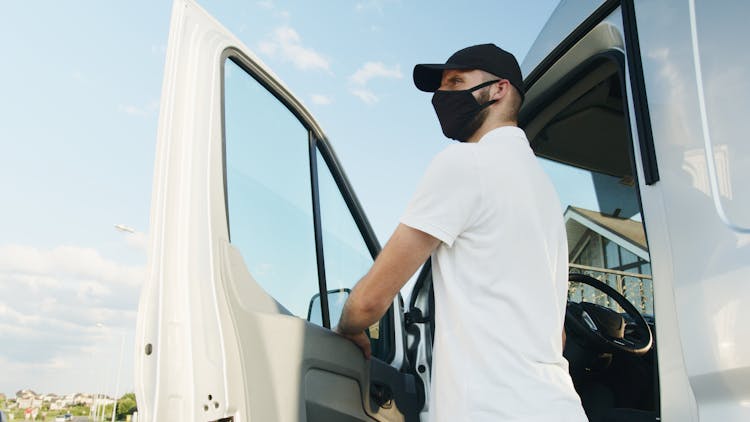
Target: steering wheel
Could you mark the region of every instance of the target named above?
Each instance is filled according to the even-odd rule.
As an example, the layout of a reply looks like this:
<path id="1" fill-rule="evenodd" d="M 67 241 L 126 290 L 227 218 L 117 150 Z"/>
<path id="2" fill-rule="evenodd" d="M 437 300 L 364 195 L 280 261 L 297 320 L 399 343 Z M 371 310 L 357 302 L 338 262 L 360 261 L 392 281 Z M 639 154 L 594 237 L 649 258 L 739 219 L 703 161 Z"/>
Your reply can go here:
<path id="1" fill-rule="evenodd" d="M 574 273 L 569 275 L 570 281 L 586 284 L 604 293 L 620 305 L 628 316 L 635 322 L 635 330 L 629 333 L 625 332 L 626 321 L 622 315 L 609 308 L 597 304 L 586 302 L 577 303 L 569 301 L 566 309 L 565 324 L 573 333 L 588 340 L 602 352 L 622 352 L 635 355 L 643 355 L 651 349 L 653 342 L 653 335 L 646 321 L 635 307 L 621 294 L 607 284 L 587 275 Z"/>

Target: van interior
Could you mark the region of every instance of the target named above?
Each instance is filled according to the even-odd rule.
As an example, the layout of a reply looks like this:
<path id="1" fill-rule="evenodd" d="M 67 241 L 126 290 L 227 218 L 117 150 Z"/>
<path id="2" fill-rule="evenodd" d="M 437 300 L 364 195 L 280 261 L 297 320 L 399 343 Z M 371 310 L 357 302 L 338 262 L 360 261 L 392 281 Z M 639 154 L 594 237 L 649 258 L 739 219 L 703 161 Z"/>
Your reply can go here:
<path id="1" fill-rule="evenodd" d="M 624 90 L 624 73 L 616 57 L 601 57 L 583 65 L 559 82 L 547 95 L 524 109 L 519 123 L 525 129 L 533 149 L 555 184 L 565 211 L 571 267 L 569 298 L 565 324 L 567 339 L 564 355 L 568 360 L 571 375 L 590 421 L 658 421 L 659 390 L 650 259 L 637 187 L 632 138 Z"/>

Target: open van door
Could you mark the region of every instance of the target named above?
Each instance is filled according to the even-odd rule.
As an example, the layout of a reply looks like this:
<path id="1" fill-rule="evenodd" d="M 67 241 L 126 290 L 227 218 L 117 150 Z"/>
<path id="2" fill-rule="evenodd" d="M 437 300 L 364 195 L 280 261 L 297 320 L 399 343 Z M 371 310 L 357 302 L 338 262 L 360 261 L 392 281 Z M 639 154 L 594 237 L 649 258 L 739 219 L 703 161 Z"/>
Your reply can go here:
<path id="1" fill-rule="evenodd" d="M 374 358 L 367 362 L 358 348 L 328 329 L 336 323 L 349 290 L 368 269 L 381 248 L 322 130 L 303 106 L 253 53 L 209 14 L 191 0 L 174 1 L 162 94 L 151 212 L 150 272 L 142 291 L 138 314 L 135 369 L 139 414 L 146 421 L 301 421 L 416 420 L 424 402 L 424 392 L 418 393 L 414 376 L 405 371 L 403 317 L 399 297 L 381 321 L 369 328 Z"/>

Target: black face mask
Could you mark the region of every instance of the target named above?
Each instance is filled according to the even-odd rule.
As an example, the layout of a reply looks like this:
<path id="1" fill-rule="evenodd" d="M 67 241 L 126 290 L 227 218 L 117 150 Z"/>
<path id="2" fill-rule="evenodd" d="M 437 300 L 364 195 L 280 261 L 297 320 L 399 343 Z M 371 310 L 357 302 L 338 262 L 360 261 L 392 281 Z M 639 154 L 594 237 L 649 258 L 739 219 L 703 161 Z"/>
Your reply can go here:
<path id="1" fill-rule="evenodd" d="M 446 137 L 460 141 L 465 142 L 474 134 L 482 122 L 475 122 L 475 119 L 483 109 L 496 102 L 497 100 L 488 101 L 483 104 L 478 103 L 472 92 L 490 85 L 500 80 L 494 80 L 485 82 L 467 90 L 449 91 L 439 90 L 435 92 L 432 99 L 432 103 L 436 112 L 444 134 Z"/>

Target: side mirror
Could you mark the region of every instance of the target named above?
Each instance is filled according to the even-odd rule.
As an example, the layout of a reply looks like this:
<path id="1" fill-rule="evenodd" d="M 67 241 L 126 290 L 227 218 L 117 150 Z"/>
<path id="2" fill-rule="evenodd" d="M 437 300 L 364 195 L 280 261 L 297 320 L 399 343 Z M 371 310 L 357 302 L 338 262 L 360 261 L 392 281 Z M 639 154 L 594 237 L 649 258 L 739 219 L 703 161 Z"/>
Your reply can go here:
<path id="1" fill-rule="evenodd" d="M 327 290 L 327 295 L 330 319 L 331 328 L 335 327 L 338 323 L 345 303 L 351 291 L 348 287 L 341 289 Z M 308 310 L 307 320 L 315 324 L 322 326 L 322 316 L 320 294 L 318 293 L 311 297 Z"/>

